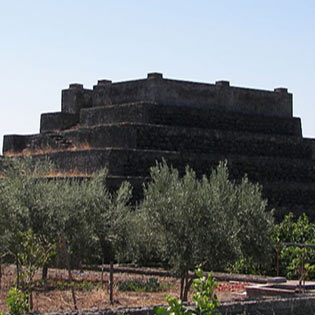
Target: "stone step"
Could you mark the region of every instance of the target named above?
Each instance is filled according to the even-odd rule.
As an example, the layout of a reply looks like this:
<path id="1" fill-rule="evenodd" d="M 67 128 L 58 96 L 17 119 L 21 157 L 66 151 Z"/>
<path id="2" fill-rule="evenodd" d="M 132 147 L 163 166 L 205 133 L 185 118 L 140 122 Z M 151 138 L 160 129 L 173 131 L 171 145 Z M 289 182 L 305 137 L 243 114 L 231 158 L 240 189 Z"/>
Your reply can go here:
<path id="1" fill-rule="evenodd" d="M 291 136 L 302 137 L 301 124 L 300 118 L 271 117 L 267 116 L 241 113 L 219 110 L 172 106 L 168 106 L 147 102 L 139 102 L 130 104 L 116 105 L 111 105 L 82 109 L 80 113 L 80 125 L 88 127 L 118 122 L 138 122 L 163 125 L 193 127 L 207 129 L 218 129 L 269 134 L 275 135 L 277 134 Z"/>
<path id="2" fill-rule="evenodd" d="M 295 290 L 274 288 L 267 285 L 257 285 L 253 286 L 249 286 L 245 287 L 247 296 L 249 297 L 253 297 L 272 296 L 291 296 L 296 294 Z"/>
<path id="3" fill-rule="evenodd" d="M 33 153 L 49 151 L 72 150 L 86 148 L 97 148 L 116 147 L 136 149 L 203 153 L 230 154 L 254 156 L 285 157 L 290 156 L 291 158 L 304 159 L 312 159 L 312 146 L 308 143 L 299 138 L 286 136 L 257 134 L 245 132 L 227 131 L 215 129 L 209 129 L 178 127 L 133 123 L 118 123 L 116 124 L 77 129 L 56 133 L 44 133 L 36 135 L 26 136 L 6 136 L 4 143 L 4 152 L 14 152 Z"/>
<path id="4" fill-rule="evenodd" d="M 217 165 L 218 161 L 227 159 L 231 178 L 239 179 L 247 173 L 250 180 L 256 182 L 292 182 L 310 184 L 315 183 L 315 168 L 314 162 L 305 160 L 278 158 L 256 157 L 252 157 L 237 155 L 228 155 L 196 153 L 168 151 L 146 150 L 115 148 L 106 148 L 102 149 L 88 149 L 84 150 L 51 152 L 40 156 L 48 156 L 56 165 L 61 170 L 77 169 L 80 172 L 92 173 L 101 167 L 109 167 L 109 175 L 116 176 L 140 176 L 144 177 L 148 176 L 150 167 L 155 165 L 156 161 L 165 158 L 169 164 L 176 166 L 182 174 L 188 164 L 194 169 L 198 175 L 209 174 L 211 169 Z"/>
<path id="5" fill-rule="evenodd" d="M 272 283 L 264 284 L 259 284 L 247 286 L 245 287 L 247 296 L 251 297 L 274 296 L 293 295 L 300 292 L 308 293 L 312 293 L 315 287 L 315 283 L 307 281 L 300 286 L 299 281 L 295 280 L 291 280 L 285 283 L 277 284 L 270 284 Z"/>
<path id="6" fill-rule="evenodd" d="M 45 113 L 41 115 L 40 126 L 40 133 L 50 132 L 54 132 L 72 128 L 79 122 L 79 115 L 77 114 L 66 113 L 60 112 L 55 112 L 53 113 Z"/>
<path id="7" fill-rule="evenodd" d="M 294 137 L 260 134 L 256 133 L 229 131 L 217 129 L 208 129 L 176 127 L 171 127 L 147 125 L 137 127 L 137 133 L 136 137 L 137 141 L 136 148 L 141 149 L 152 149 L 172 151 L 189 152 L 214 153 L 223 154 L 236 154 L 252 156 L 286 157 L 289 156 L 293 158 L 308 159 L 312 159 L 312 148 L 306 143 Z"/>

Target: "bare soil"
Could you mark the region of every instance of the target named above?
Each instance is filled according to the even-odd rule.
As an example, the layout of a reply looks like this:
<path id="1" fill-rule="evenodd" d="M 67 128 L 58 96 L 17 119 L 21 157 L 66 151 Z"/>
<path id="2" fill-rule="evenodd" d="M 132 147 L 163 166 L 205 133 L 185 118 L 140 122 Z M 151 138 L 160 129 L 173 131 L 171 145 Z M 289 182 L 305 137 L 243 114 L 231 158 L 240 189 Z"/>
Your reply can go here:
<path id="1" fill-rule="evenodd" d="M 108 283 L 109 277 L 108 273 L 104 273 L 103 286 L 101 283 L 101 272 L 73 270 L 73 279 L 79 284 L 86 280 L 95 285 L 93 289 L 75 290 L 78 309 L 105 308 L 123 306 L 139 306 L 165 304 L 165 294 L 178 298 L 180 283 L 178 279 L 171 277 L 158 277 L 159 282 L 165 285 L 166 289 L 162 292 L 155 292 L 151 293 L 143 292 L 122 292 L 118 290 L 117 283 L 121 281 L 137 279 L 144 281 L 152 276 L 122 273 L 114 273 L 114 298 L 115 302 L 114 305 L 110 305 L 109 300 Z M 36 288 L 33 294 L 33 311 L 44 312 L 51 312 L 61 310 L 73 310 L 74 306 L 70 289 L 60 289 L 60 285 L 67 282 L 68 275 L 66 270 L 54 269 L 49 269 L 47 284 L 45 288 L 41 287 Z M 220 301 L 238 300 L 244 298 L 244 287 L 249 283 L 241 283 L 219 282 L 216 292 Z M 0 293 L 0 311 L 7 311 L 6 299 L 11 286 L 13 286 L 16 280 L 15 266 L 11 265 L 9 266 L 2 266 L 3 272 Z M 41 275 L 38 273 L 35 278 L 39 280 Z M 191 293 L 188 298 L 191 300 Z"/>

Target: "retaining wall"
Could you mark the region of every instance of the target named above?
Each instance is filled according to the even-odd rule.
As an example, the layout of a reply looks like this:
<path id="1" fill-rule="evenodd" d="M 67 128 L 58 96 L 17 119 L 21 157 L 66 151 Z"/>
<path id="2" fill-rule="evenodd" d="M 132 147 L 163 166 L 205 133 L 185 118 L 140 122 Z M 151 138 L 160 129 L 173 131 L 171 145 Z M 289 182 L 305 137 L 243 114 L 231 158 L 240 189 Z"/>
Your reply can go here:
<path id="1" fill-rule="evenodd" d="M 312 315 L 315 311 L 315 296 L 300 296 L 302 297 L 280 298 L 261 300 L 255 300 L 236 302 L 222 303 L 219 309 L 222 315 Z M 122 307 L 114 309 L 97 309 L 77 311 L 68 311 L 49 313 L 45 313 L 51 315 L 111 315 L 120 314 L 143 315 L 154 315 L 153 307 L 141 307 L 127 308 Z"/>

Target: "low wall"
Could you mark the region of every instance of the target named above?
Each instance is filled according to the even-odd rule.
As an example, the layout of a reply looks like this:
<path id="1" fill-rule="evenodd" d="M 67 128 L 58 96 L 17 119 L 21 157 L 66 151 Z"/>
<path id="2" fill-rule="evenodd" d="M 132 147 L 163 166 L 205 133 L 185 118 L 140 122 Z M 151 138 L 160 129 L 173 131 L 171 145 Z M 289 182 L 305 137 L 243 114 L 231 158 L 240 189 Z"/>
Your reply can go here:
<path id="1" fill-rule="evenodd" d="M 263 300 L 255 300 L 236 302 L 222 303 L 219 309 L 222 315 L 295 315 L 303 315 L 314 314 L 315 310 L 315 296 L 300 296 L 298 297 L 269 299 Z M 153 307 L 140 307 L 128 308 L 121 307 L 114 309 L 96 309 L 77 311 L 66 311 L 51 313 L 45 313 L 52 315 L 109 315 L 120 314 L 143 315 L 154 315 Z"/>

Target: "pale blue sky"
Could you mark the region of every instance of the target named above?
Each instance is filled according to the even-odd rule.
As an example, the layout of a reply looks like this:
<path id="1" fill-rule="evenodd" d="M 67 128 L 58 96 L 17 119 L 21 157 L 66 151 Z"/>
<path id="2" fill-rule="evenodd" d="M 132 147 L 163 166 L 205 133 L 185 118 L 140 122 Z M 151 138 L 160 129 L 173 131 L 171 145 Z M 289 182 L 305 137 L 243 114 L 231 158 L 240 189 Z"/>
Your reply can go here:
<path id="1" fill-rule="evenodd" d="M 90 88 L 100 79 L 122 80 L 144 78 L 148 72 L 163 72 L 164 77 L 213 83 L 217 80 L 229 80 L 231 85 L 272 90 L 276 87 L 287 87 L 294 96 L 294 115 L 302 118 L 303 136 L 315 137 L 315 0 L 214 0 L 167 0 L 84 0 L 0 0 L 0 147 L 1 151 L 3 134 L 26 134 L 39 132 L 40 113 L 60 110 L 61 89 L 67 88 L 69 83 L 78 82 Z"/>

